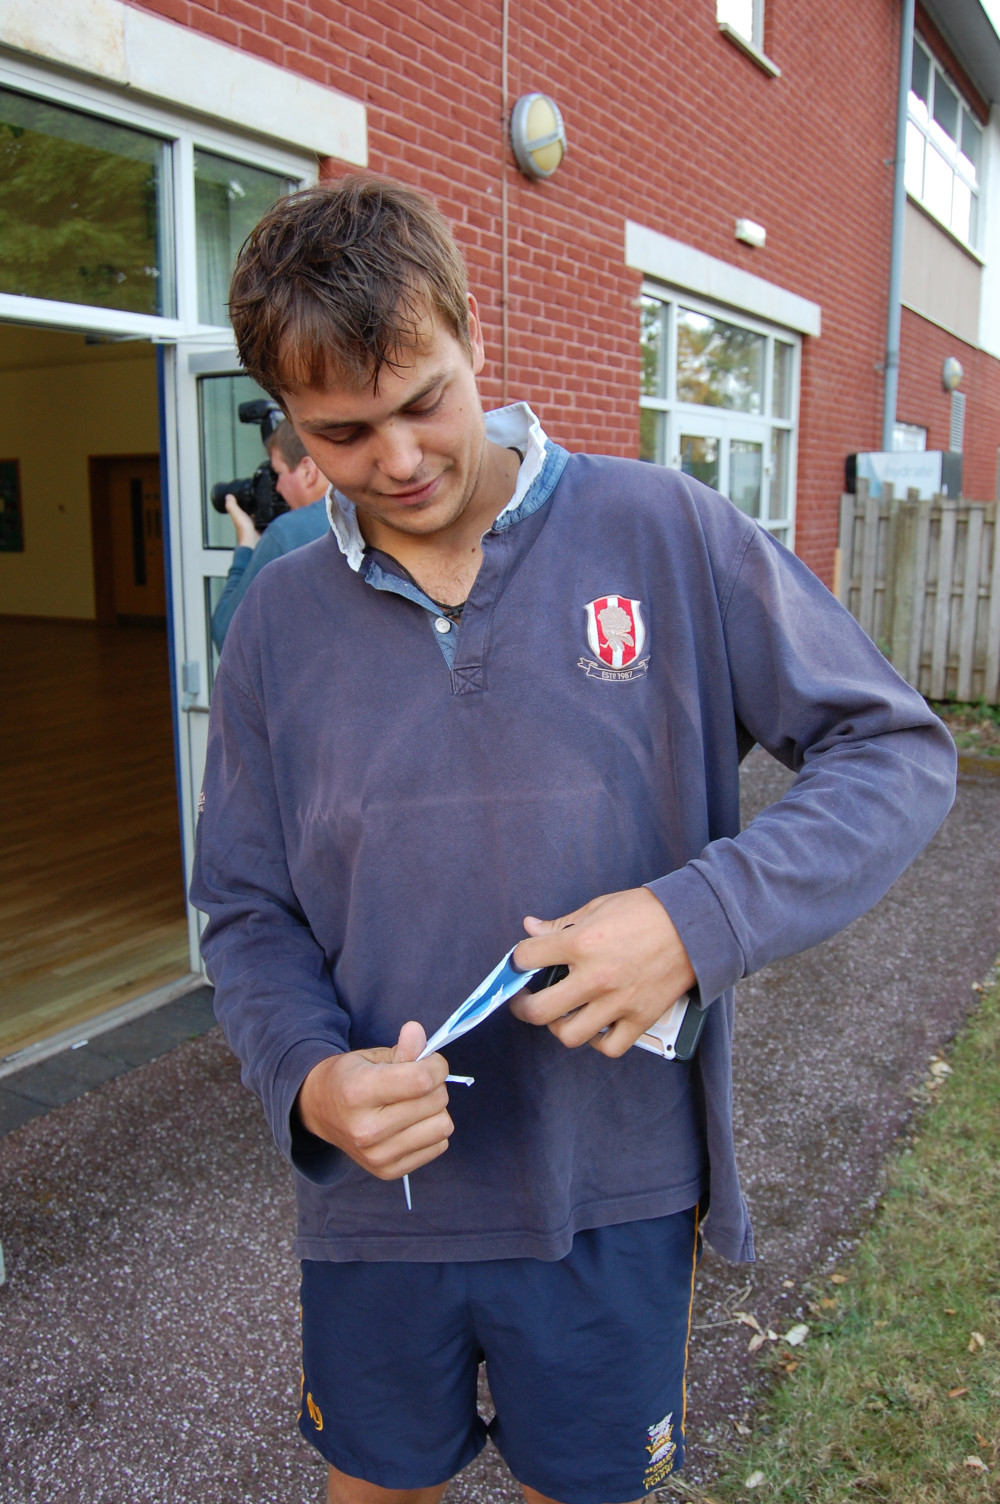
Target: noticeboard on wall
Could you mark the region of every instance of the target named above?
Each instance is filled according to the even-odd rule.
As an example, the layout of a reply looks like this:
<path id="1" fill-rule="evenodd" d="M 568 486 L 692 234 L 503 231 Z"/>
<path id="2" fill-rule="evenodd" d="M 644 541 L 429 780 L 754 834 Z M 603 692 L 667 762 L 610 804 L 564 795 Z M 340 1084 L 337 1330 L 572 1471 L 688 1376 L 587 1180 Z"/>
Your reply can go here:
<path id="1" fill-rule="evenodd" d="M 0 552 L 24 552 L 19 468 L 19 461 L 2 459 L 0 463 Z"/>

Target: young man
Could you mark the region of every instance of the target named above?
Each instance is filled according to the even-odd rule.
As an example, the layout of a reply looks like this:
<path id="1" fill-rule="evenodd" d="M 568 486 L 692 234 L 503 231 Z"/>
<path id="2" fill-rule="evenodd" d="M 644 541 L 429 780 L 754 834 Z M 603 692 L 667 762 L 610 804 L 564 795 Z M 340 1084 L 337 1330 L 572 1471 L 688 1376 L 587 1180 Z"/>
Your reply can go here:
<path id="1" fill-rule="evenodd" d="M 266 563 L 302 545 L 322 537 L 329 530 L 324 500 L 328 483 L 306 451 L 291 424 L 286 420 L 277 426 L 266 442 L 270 463 L 277 476 L 276 489 L 290 509 L 273 520 L 262 536 L 257 530 L 253 518 L 244 512 L 233 495 L 226 496 L 226 509 L 236 528 L 237 543 L 225 588 L 212 614 L 211 631 L 216 647 L 221 649 L 233 615 L 249 585 Z"/>
<path id="2" fill-rule="evenodd" d="M 275 563 L 248 593 L 217 673 L 193 897 L 210 917 L 203 944 L 222 1023 L 297 1178 L 303 1283 L 303 1432 L 326 1456 L 333 1504 L 435 1504 L 448 1480 L 485 1442 L 475 1403 L 477 1364 L 484 1356 L 497 1415 L 488 1428 L 532 1504 L 623 1504 L 659 1486 L 683 1461 L 684 1373 L 698 1227 L 731 1260 L 754 1257 L 732 1146 L 730 1058 L 734 982 L 751 971 L 826 938 L 874 903 L 933 833 L 953 798 L 954 752 L 946 732 L 809 571 L 729 503 L 686 476 L 650 465 L 565 453 L 522 405 L 483 417 L 475 381 L 486 360 L 478 312 L 447 225 L 426 200 L 395 182 L 354 176 L 282 200 L 243 249 L 233 281 L 232 316 L 246 370 L 277 398 L 333 490 L 332 535 Z M 514 1000 L 440 1055 L 417 1061 L 423 1043 L 516 941 L 518 967 L 569 966 L 561 984 Z M 738 760 L 756 739 L 799 774 L 789 794 L 739 833 Z M 707 1016 L 693 1061 L 662 1060 L 631 1045 L 687 992 Z M 475 1080 L 448 1093 L 448 1070 Z M 412 1212 L 398 1180 L 412 1176 Z"/>

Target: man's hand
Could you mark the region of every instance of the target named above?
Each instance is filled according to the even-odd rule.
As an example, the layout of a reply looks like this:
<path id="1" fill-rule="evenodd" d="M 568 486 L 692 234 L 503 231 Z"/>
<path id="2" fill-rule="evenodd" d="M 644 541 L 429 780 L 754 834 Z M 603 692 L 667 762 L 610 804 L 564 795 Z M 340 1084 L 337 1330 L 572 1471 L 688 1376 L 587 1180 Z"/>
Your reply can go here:
<path id="1" fill-rule="evenodd" d="M 240 507 L 235 497 L 231 494 L 227 494 L 225 498 L 225 509 L 235 525 L 238 546 L 254 548 L 261 538 L 261 534 L 257 529 L 252 517 Z"/>
<path id="2" fill-rule="evenodd" d="M 398 1179 L 434 1159 L 445 1151 L 454 1126 L 447 1110 L 448 1092 L 444 1082 L 449 1067 L 440 1053 L 416 1060 L 427 1039 L 421 1024 L 410 1021 L 403 1025 L 396 1046 L 350 1052 L 322 1060 L 305 1078 L 296 1101 L 300 1121 L 307 1130 L 344 1151 L 355 1163 L 382 1180 Z"/>
<path id="3" fill-rule="evenodd" d="M 696 977 L 683 944 L 663 905 L 647 888 L 636 888 L 597 898 L 573 913 L 554 920 L 525 919 L 524 925 L 531 938 L 518 944 L 513 959 L 518 968 L 533 969 L 561 963 L 571 968 L 567 979 L 534 995 L 524 990 L 511 1001 L 511 1011 L 523 1021 L 546 1026 L 569 1048 L 589 1042 L 608 1057 L 619 1057 L 694 984 Z"/>

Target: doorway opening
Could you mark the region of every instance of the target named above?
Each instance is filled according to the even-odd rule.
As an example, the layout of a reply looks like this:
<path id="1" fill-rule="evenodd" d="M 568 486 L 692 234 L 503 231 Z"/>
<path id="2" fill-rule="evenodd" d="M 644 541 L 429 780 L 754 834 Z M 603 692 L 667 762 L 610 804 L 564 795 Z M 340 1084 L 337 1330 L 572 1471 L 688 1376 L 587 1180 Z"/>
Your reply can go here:
<path id="1" fill-rule="evenodd" d="M 80 334 L 0 323 L 0 391 L 6 420 L 5 459 L 16 460 L 18 527 L 0 532 L 0 693 L 9 709 L 0 736 L 6 776 L 6 838 L 0 862 L 0 911 L 6 916 L 0 946 L 0 1059 L 190 973 L 174 752 L 159 474 L 159 404 L 155 351 L 145 340 L 108 342 Z"/>

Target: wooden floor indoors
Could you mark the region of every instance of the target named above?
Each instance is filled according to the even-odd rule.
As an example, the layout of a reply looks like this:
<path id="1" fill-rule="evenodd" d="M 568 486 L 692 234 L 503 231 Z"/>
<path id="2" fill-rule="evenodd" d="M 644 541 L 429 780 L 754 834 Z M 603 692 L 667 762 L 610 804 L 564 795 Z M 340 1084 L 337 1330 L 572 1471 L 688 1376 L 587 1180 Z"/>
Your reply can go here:
<path id="1" fill-rule="evenodd" d="M 166 631 L 153 625 L 102 627 L 71 622 L 0 619 L 0 754 L 4 771 L 2 847 L 0 851 L 0 1058 L 189 972 L 171 722 Z"/>

